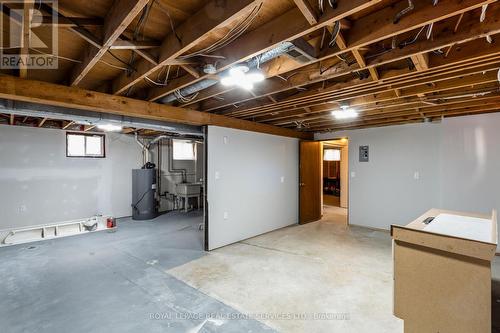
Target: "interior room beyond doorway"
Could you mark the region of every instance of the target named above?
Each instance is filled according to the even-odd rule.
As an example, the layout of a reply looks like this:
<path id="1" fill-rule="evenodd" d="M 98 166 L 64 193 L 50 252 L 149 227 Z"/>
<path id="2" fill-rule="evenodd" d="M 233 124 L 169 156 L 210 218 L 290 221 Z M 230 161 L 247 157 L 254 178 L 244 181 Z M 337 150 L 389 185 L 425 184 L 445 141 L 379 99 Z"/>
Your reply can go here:
<path id="1" fill-rule="evenodd" d="M 340 139 L 325 141 L 322 142 L 322 177 L 321 181 L 322 187 L 322 198 L 323 216 L 333 212 L 347 215 L 348 203 L 348 138 L 340 138 Z"/>

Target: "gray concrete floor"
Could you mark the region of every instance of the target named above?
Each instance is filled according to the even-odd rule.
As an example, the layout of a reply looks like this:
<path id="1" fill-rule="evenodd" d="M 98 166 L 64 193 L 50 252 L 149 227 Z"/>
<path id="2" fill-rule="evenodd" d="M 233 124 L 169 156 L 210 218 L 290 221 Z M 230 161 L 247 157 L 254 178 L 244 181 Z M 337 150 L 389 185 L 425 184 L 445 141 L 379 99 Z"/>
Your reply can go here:
<path id="1" fill-rule="evenodd" d="M 291 320 L 269 317 L 262 319 L 264 323 L 280 332 L 351 333 L 367 332 L 374 333 L 403 333 L 403 321 L 392 315 L 392 243 L 388 232 L 346 225 L 346 209 L 325 206 L 324 218 L 319 222 L 285 228 L 216 250 L 203 257 L 169 270 L 169 273 L 199 290 L 245 313 L 288 314 L 305 315 L 304 319 Z M 500 280 L 500 257 L 496 257 L 493 270 L 494 284 L 498 287 Z M 493 297 L 493 311 L 500 315 L 500 294 Z M 329 317 L 311 320 L 317 314 L 328 313 Z"/>
<path id="2" fill-rule="evenodd" d="M 347 226 L 345 210 L 335 207 L 326 207 L 324 219 L 319 222 L 282 229 L 207 253 L 203 251 L 203 232 L 197 228 L 202 219 L 196 211 L 186 215 L 178 213 L 164 215 L 153 221 L 136 222 L 121 220 L 116 233 L 101 232 L 49 241 L 0 248 L 0 332 L 173 332 L 177 333 L 218 332 L 385 332 L 402 332 L 402 321 L 392 316 L 392 277 L 391 240 L 387 232 Z M 494 332 L 499 332 L 500 302 L 500 257 L 496 257 L 493 268 L 493 295 Z"/>
<path id="3" fill-rule="evenodd" d="M 218 332 L 274 332 L 257 320 L 227 320 L 228 316 L 241 318 L 241 314 L 232 308 L 185 284 L 165 271 L 203 256 L 203 232 L 197 229 L 202 220 L 200 213 L 193 212 L 188 214 L 171 213 L 150 221 L 133 222 L 127 219 L 120 222 L 116 233 L 101 232 L 47 241 L 0 248 L 0 332 L 173 332 L 177 333 Z"/>

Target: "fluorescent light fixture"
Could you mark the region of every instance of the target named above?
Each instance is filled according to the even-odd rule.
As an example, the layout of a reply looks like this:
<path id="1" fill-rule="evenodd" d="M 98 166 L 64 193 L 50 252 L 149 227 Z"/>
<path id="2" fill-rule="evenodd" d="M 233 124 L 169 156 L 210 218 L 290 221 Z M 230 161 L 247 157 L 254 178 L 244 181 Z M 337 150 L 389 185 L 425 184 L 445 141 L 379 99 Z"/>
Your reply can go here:
<path id="1" fill-rule="evenodd" d="M 250 68 L 244 65 L 240 65 L 234 67 L 229 70 L 229 74 L 221 79 L 221 84 L 225 86 L 238 86 L 246 90 L 252 90 L 255 83 L 261 82 L 266 78 L 260 71 L 256 70 L 249 72 Z"/>
<path id="2" fill-rule="evenodd" d="M 333 111 L 330 113 L 337 119 L 347 119 L 356 118 L 358 115 L 357 111 L 346 106 L 342 106 L 341 108 L 343 109 L 339 110 Z"/>
<path id="3" fill-rule="evenodd" d="M 324 161 L 340 161 L 341 159 L 341 154 L 340 150 L 336 149 L 325 149 L 324 152 Z"/>
<path id="4" fill-rule="evenodd" d="M 110 124 L 99 124 L 98 123 L 97 128 L 107 132 L 113 132 L 120 131 L 123 129 L 122 126 Z"/>

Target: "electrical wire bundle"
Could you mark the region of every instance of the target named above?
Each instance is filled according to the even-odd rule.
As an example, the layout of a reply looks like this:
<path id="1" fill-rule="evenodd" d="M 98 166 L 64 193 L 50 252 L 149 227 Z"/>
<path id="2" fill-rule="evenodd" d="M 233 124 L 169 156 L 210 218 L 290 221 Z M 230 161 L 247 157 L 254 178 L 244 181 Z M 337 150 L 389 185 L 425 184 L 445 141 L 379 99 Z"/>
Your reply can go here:
<path id="1" fill-rule="evenodd" d="M 228 45 L 245 33 L 257 16 L 260 11 L 262 7 L 262 3 L 259 5 L 253 8 L 249 15 L 226 33 L 226 35 L 213 44 L 205 48 L 198 51 L 180 56 L 179 59 L 186 59 L 198 56 L 211 57 L 222 58 L 219 56 L 214 56 L 209 54 L 224 47 Z"/>
<path id="2" fill-rule="evenodd" d="M 324 11 L 324 0 L 318 0 L 318 6 L 320 10 L 321 13 L 325 12 Z M 332 9 L 335 9 L 337 6 L 337 0 L 328 0 L 328 3 Z"/>
<path id="3" fill-rule="evenodd" d="M 193 94 L 190 96 L 183 96 L 180 90 L 175 90 L 174 93 L 175 96 L 178 100 L 179 101 L 183 103 L 188 103 L 192 101 L 198 96 L 199 92 L 197 92 Z"/>

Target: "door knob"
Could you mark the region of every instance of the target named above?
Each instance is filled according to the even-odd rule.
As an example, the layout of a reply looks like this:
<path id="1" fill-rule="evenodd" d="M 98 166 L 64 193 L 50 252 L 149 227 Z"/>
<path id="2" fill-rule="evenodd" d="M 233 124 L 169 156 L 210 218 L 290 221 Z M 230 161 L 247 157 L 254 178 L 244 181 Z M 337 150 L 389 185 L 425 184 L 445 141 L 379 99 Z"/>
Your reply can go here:
<path id="1" fill-rule="evenodd" d="M 305 187 L 305 183 L 299 183 L 299 186 L 303 187 L 304 185 Z"/>

